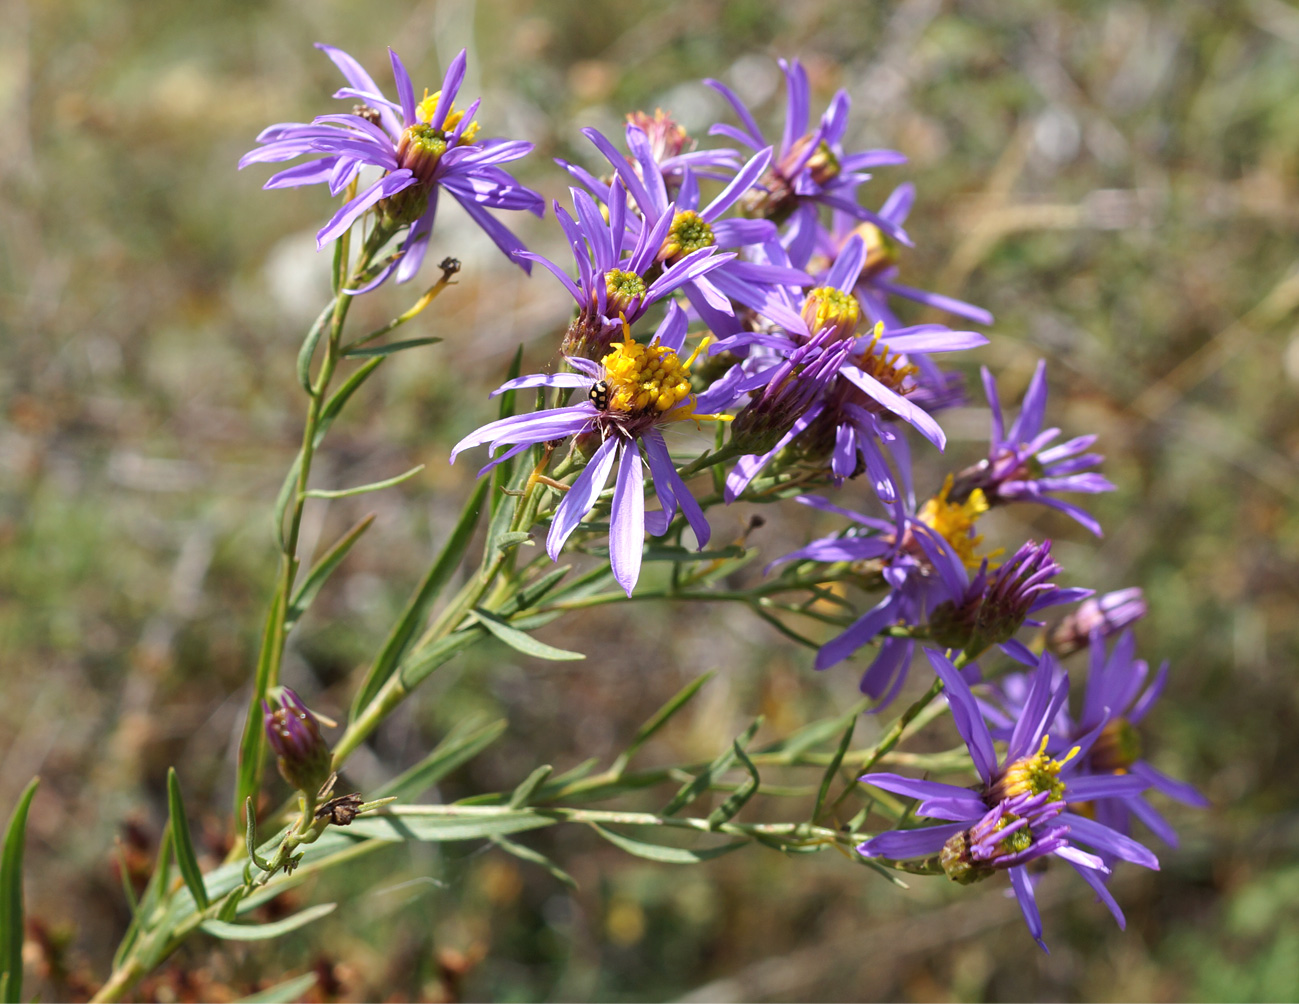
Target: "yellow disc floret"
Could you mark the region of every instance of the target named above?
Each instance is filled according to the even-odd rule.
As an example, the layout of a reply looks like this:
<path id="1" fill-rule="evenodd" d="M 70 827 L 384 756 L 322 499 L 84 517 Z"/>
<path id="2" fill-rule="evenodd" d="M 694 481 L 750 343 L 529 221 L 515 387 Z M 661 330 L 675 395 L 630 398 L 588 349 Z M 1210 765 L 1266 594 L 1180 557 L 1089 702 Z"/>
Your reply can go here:
<path id="1" fill-rule="evenodd" d="M 423 99 L 416 106 L 416 118 L 423 123 L 430 123 L 436 115 L 442 93 L 440 90 L 430 95 L 426 88 Z M 447 114 L 442 126 L 442 131 L 448 135 L 454 131 L 463 118 L 464 111 L 455 108 L 454 103 Z M 461 133 L 458 144 L 473 144 L 479 131 L 479 124 L 472 120 Z"/>
<path id="2" fill-rule="evenodd" d="M 918 374 L 918 369 L 915 365 L 903 362 L 901 355 L 880 344 L 880 339 L 884 332 L 883 322 L 877 322 L 873 331 L 871 341 L 859 355 L 853 357 L 854 364 L 864 372 L 897 393 L 904 395 L 907 391 L 906 382 Z"/>
<path id="3" fill-rule="evenodd" d="M 853 336 L 860 322 L 861 310 L 858 300 L 851 294 L 830 286 L 813 288 L 806 296 L 801 314 L 810 332 L 815 334 L 827 328 L 834 328 L 834 340 L 839 341 Z"/>
<path id="4" fill-rule="evenodd" d="M 982 559 L 976 553 L 977 547 L 982 543 L 983 537 L 973 532 L 977 519 L 989 510 L 989 506 L 983 491 L 976 488 L 963 503 L 952 503 L 947 500 L 953 484 L 953 477 L 949 473 L 939 494 L 925 502 L 918 515 L 918 520 L 928 526 L 945 539 L 967 568 L 978 568 Z"/>
<path id="5" fill-rule="evenodd" d="M 669 261 L 715 244 L 715 238 L 710 224 L 694 211 L 683 211 L 675 214 L 673 221 L 659 253 L 659 260 Z"/>
<path id="6" fill-rule="evenodd" d="M 609 387 L 609 412 L 666 414 L 684 404 L 693 405 L 688 369 L 695 356 L 683 363 L 672 349 L 661 345 L 642 345 L 632 340 L 629 331 L 625 331 L 624 341 L 614 345 L 613 350 L 601 360 Z"/>
<path id="7" fill-rule="evenodd" d="M 1062 768 L 1080 752 L 1079 747 L 1074 746 L 1062 760 L 1055 760 L 1045 752 L 1050 737 L 1043 735 L 1038 752 L 1011 762 L 987 793 L 985 800 L 991 806 L 1002 800 L 1024 795 L 1036 795 L 1049 791 L 1048 801 L 1059 801 L 1063 796 L 1065 785 L 1058 776 Z"/>

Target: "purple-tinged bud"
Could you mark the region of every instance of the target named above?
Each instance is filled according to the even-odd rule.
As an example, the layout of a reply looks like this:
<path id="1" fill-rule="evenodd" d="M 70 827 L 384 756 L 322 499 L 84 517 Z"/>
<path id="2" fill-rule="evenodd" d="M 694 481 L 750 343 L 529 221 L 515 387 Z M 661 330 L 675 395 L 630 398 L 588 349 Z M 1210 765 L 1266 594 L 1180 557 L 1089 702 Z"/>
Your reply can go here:
<path id="1" fill-rule="evenodd" d="M 986 558 L 962 597 L 939 604 L 931 613 L 929 628 L 933 639 L 946 647 L 964 651 L 973 658 L 992 645 L 1008 642 L 1033 611 L 1057 602 L 1066 602 L 1066 595 L 1051 581 L 1063 568 L 1050 556 L 1051 542 L 1047 540 L 1040 544 L 1028 541 L 1001 568 L 989 573 Z"/>
<path id="2" fill-rule="evenodd" d="M 278 708 L 273 710 L 267 701 L 263 701 L 264 723 L 269 742 L 276 755 L 279 772 L 292 786 L 309 795 L 316 795 L 331 775 L 332 753 L 320 734 L 320 723 L 296 694 L 289 687 L 281 688 Z"/>
<path id="3" fill-rule="evenodd" d="M 827 329 L 833 331 L 834 340 L 850 339 L 855 335 L 861 319 L 861 306 L 855 296 L 831 286 L 821 286 L 808 291 L 801 311 L 801 315 L 809 330 L 815 334 Z"/>
<path id="4" fill-rule="evenodd" d="M 1087 646 L 1092 635 L 1097 633 L 1103 639 L 1119 633 L 1146 615 L 1147 607 L 1142 591 L 1138 586 L 1086 600 L 1051 633 L 1050 642 L 1052 649 L 1062 657 L 1078 651 Z"/>
<path id="5" fill-rule="evenodd" d="M 773 449 L 782 438 L 834 380 L 852 348 L 852 340 L 838 340 L 832 328 L 820 332 L 785 359 L 760 394 L 739 412 L 732 424 L 732 441 L 749 454 L 763 454 Z"/>
<path id="6" fill-rule="evenodd" d="M 626 114 L 627 123 L 638 127 L 645 133 L 655 162 L 661 164 L 666 160 L 679 156 L 688 149 L 692 149 L 695 145 L 686 129 L 674 120 L 671 114 L 658 108 L 652 116 L 642 110 Z M 639 168 L 639 163 L 630 158 L 635 166 Z"/>

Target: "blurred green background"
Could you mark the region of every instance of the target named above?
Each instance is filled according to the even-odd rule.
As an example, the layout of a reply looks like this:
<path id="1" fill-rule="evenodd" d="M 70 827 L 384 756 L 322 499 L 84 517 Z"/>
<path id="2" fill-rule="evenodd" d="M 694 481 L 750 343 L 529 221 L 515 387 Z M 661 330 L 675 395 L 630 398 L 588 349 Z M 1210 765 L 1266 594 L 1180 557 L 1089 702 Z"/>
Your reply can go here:
<path id="1" fill-rule="evenodd" d="M 296 896 L 342 899 L 333 918 L 267 948 L 195 940 L 139 992 L 144 1000 L 228 999 L 312 967 L 323 977 L 313 999 L 1294 1000 L 1299 994 L 1299 839 L 1296 690 L 1299 384 L 1299 9 L 1287 3 L 788 2 L 434 2 L 394 4 L 221 1 L 193 4 L 0 0 L 0 805 L 5 813 L 30 775 L 43 776 L 28 835 L 29 993 L 81 999 L 102 977 L 127 920 L 112 845 L 138 870 L 161 830 L 166 766 L 177 764 L 206 854 L 223 853 L 237 730 L 274 563 L 268 508 L 298 441 L 303 403 L 292 373 L 297 342 L 328 289 L 311 235 L 332 210 L 323 191 L 261 192 L 267 169 L 233 169 L 262 126 L 332 110 L 337 73 L 311 42 L 344 46 L 388 86 L 385 44 L 430 88 L 464 45 L 485 134 L 529 138 L 538 148 L 517 173 L 550 197 L 565 193 L 553 155 L 594 163 L 578 127 L 616 128 L 625 110 L 669 108 L 699 135 L 726 113 L 699 77 L 728 80 L 778 129 L 784 98 L 775 57 L 799 55 L 813 77 L 817 113 L 839 85 L 854 97 L 851 145 L 892 145 L 911 158 L 864 190 L 876 206 L 904 178 L 919 186 L 903 280 L 984 304 L 998 317 L 990 347 L 959 359 L 970 376 L 985 362 L 1017 396 L 1039 356 L 1050 360 L 1052 425 L 1098 433 L 1117 492 L 1093 504 L 1109 535 L 1100 543 L 1049 511 L 1000 512 L 988 522 L 990 542 L 1052 536 L 1072 584 L 1146 587 L 1152 612 L 1137 632 L 1144 657 L 1173 660 L 1171 684 L 1145 735 L 1149 758 L 1211 796 L 1208 813 L 1166 806 L 1185 838 L 1156 875 L 1119 870 L 1114 887 L 1130 921 L 1123 934 L 1073 876 L 1049 875 L 1041 890 L 1051 957 L 1036 950 L 999 882 L 968 888 L 920 879 L 905 893 L 833 854 L 787 860 L 758 848 L 689 870 L 629 859 L 581 830 L 556 828 L 530 841 L 579 878 L 578 893 L 501 852 L 471 847 L 394 849 Z M 430 255 L 462 258 L 462 281 L 415 325 L 446 344 L 402 356 L 375 379 L 317 461 L 319 485 L 372 482 L 424 461 L 426 473 L 394 491 L 315 507 L 304 532 L 309 550 L 372 510 L 379 519 L 292 639 L 284 679 L 326 713 L 346 709 L 352 681 L 453 520 L 474 468 L 444 464 L 449 444 L 490 415 L 486 398 L 521 341 L 531 368 L 550 363 L 570 304 L 549 276 L 524 280 L 447 201 Z M 356 758 L 351 777 L 363 788 L 411 763 L 459 721 L 507 716 L 507 737 L 443 786 L 442 799 L 515 785 L 533 765 L 611 756 L 666 696 L 708 668 L 721 671 L 645 761 L 711 756 L 760 711 L 774 737 L 851 699 L 859 666 L 813 674 L 808 657 L 741 610 L 642 606 L 575 616 L 546 636 L 589 653 L 585 663 L 534 663 L 498 647 L 447 668 Z M 834 525 L 780 509 L 752 539 L 773 557 Z M 980 455 L 987 414 L 974 407 L 948 416 L 954 468 Z M 417 291 L 387 288 L 357 304 L 357 326 L 393 317 Z M 531 247 L 560 253 L 550 220 L 520 224 Z M 722 511 L 716 538 L 738 537 L 750 513 Z M 941 482 L 941 458 L 920 450 L 920 484 Z"/>

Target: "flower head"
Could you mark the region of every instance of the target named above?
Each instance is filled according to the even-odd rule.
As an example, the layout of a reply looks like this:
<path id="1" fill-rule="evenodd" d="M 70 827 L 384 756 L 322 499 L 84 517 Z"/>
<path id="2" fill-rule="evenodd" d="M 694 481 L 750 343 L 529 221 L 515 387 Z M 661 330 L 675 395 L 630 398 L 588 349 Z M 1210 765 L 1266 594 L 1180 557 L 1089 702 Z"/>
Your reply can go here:
<path id="1" fill-rule="evenodd" d="M 269 701 L 263 700 L 264 725 L 269 742 L 276 755 L 279 772 L 294 787 L 309 794 L 315 794 L 330 777 L 332 755 L 320 732 L 319 722 L 293 690 L 282 687 L 277 702 L 279 706 L 273 709 Z"/>
<path id="2" fill-rule="evenodd" d="M 1049 445 L 1061 434 L 1058 428 L 1043 429 L 1047 394 L 1046 361 L 1040 361 L 1025 396 L 1019 416 L 1007 431 L 1005 426 L 996 382 L 986 367 L 982 369 L 983 383 L 992 415 L 991 445 L 988 458 L 964 472 L 956 480 L 956 495 L 961 497 L 976 489 L 982 490 L 991 505 L 1022 501 L 1039 503 L 1062 511 L 1099 536 L 1102 532 L 1099 523 L 1078 505 L 1053 497 L 1058 492 L 1098 493 L 1113 490 L 1114 486 L 1101 475 L 1090 470 L 1103 460 L 1102 455 L 1086 452 L 1098 438 L 1094 435 L 1081 436 L 1055 446 Z"/>
<path id="3" fill-rule="evenodd" d="M 1045 950 L 1032 884 L 1015 848 L 995 839 L 997 825 L 1009 814 L 1051 825 L 1030 834 L 1051 848 L 1045 852 L 1068 862 L 1094 888 L 1122 926 L 1124 916 L 1101 878 L 1111 871 L 1102 855 L 1157 869 L 1158 861 L 1149 850 L 1119 831 L 1068 810 L 1072 802 L 1138 793 L 1150 783 L 1135 776 L 1082 776 L 1077 770 L 1098 740 L 1104 723 L 1076 740 L 1064 755 L 1051 754 L 1048 730 L 1068 698 L 1068 679 L 1051 656 L 1043 656 L 1034 674 L 1023 706 L 1011 729 L 1006 753 L 999 758 L 978 703 L 957 667 L 940 653 L 926 653 L 942 681 L 956 727 L 967 745 L 981 782 L 975 790 L 938 782 L 912 779 L 889 773 L 866 774 L 861 780 L 888 791 L 921 799 L 916 815 L 946 821 L 946 825 L 885 833 L 864 843 L 859 849 L 864 855 L 903 858 L 941 854 L 953 838 L 969 830 L 971 847 L 986 846 L 986 862 L 1002 858 L 1031 934 Z"/>
<path id="4" fill-rule="evenodd" d="M 524 376 L 505 384 L 496 392 L 527 387 L 554 387 L 586 390 L 586 396 L 576 404 L 493 421 L 458 442 L 450 457 L 472 446 L 513 444 L 511 449 L 487 465 L 480 474 L 532 445 L 574 436 L 578 445 L 594 448 L 584 468 L 555 510 L 547 540 L 548 553 L 556 561 L 564 544 L 596 504 L 616 466 L 617 470 L 610 517 L 610 558 L 615 578 L 630 596 L 638 579 L 646 530 L 657 536 L 666 533 L 679 508 L 703 547 L 711 533 L 703 512 L 676 470 L 659 427 L 682 420 L 721 419 L 718 415 L 700 414 L 688 380 L 689 370 L 700 349 L 684 360 L 680 357 L 688 324 L 684 311 L 674 303 L 648 346 L 633 341 L 624 323 L 624 341 L 611 347 L 599 363 L 578 356 L 567 359 L 576 372 Z M 645 512 L 643 460 L 647 462 L 661 510 Z"/>
<path id="5" fill-rule="evenodd" d="M 417 103 L 409 74 L 395 52 L 388 53 L 400 100 L 390 101 L 356 60 L 338 48 L 317 44 L 339 68 L 350 85 L 337 91 L 335 97 L 361 102 L 348 114 L 322 115 L 311 122 L 272 125 L 258 136 L 259 147 L 241 158 L 239 168 L 258 162 L 281 162 L 307 155 L 323 155 L 274 175 L 265 185 L 266 189 L 325 183 L 336 196 L 357 181 L 363 167 L 377 167 L 385 173 L 348 201 L 316 235 L 319 248 L 338 237 L 366 212 L 374 208 L 394 231 L 409 228 L 399 255 L 353 294 L 374 288 L 395 271 L 399 283 L 415 276 L 425 256 L 436 213 L 439 192 L 446 190 L 509 257 L 524 248 L 517 238 L 484 208 L 531 211 L 540 217 L 545 205 L 539 194 L 523 186 L 498 165 L 521 158 L 532 149 L 532 143 L 496 139 L 480 140 L 475 116 L 478 100 L 461 110 L 454 104 L 465 75 L 466 53 L 462 50 L 449 66 L 440 89 Z"/>
<path id="6" fill-rule="evenodd" d="M 1059 657 L 1063 657 L 1086 647 L 1094 636 L 1108 638 L 1124 630 L 1145 616 L 1147 608 L 1142 589 L 1134 587 L 1086 599 L 1050 633 L 1050 645 Z"/>

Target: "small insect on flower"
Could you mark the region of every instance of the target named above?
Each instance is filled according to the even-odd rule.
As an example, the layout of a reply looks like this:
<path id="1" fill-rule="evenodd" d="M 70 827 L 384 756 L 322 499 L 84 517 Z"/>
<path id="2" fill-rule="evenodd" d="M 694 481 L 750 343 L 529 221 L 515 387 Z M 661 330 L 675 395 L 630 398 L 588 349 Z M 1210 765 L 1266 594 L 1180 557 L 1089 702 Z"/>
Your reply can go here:
<path id="1" fill-rule="evenodd" d="M 588 395 L 590 402 L 599 411 L 609 411 L 611 399 L 611 388 L 608 380 L 602 379 L 591 386 Z"/>

